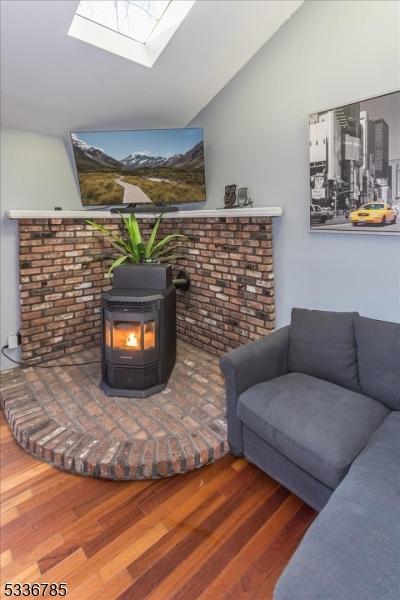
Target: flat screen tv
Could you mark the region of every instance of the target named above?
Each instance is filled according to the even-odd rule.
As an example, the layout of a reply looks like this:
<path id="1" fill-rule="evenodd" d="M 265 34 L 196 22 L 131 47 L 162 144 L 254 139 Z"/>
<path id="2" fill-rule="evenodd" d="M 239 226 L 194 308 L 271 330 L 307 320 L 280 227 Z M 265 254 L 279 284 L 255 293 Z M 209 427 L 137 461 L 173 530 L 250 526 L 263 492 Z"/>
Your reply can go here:
<path id="1" fill-rule="evenodd" d="M 146 203 L 154 203 L 161 206 L 202 202 L 206 201 L 203 132 L 202 128 L 182 128 L 178 129 L 105 131 L 82 131 L 70 133 L 83 205 L 134 205 Z"/>

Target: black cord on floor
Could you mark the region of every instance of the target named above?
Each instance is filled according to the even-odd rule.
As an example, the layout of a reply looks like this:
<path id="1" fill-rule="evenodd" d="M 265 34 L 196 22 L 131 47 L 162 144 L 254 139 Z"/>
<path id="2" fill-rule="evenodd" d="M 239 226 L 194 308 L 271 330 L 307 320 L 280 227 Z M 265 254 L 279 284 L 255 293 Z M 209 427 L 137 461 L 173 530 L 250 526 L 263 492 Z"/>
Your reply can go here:
<path id="1" fill-rule="evenodd" d="M 6 345 L 1 348 L 1 354 L 7 358 L 10 361 L 15 364 L 24 368 L 32 367 L 43 368 L 66 367 L 82 366 L 94 364 L 97 364 L 101 362 L 101 360 L 92 361 L 76 363 L 52 364 L 29 364 L 22 361 L 18 361 L 9 356 L 4 350 L 9 347 Z M 48 360 L 43 362 L 49 362 Z"/>

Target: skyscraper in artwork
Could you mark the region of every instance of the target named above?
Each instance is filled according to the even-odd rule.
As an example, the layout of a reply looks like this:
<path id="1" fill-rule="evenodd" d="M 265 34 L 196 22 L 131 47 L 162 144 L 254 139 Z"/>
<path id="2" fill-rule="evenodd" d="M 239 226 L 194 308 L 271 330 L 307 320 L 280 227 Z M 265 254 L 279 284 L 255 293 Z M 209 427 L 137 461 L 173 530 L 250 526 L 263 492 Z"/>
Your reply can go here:
<path id="1" fill-rule="evenodd" d="M 388 179 L 389 175 L 389 129 L 388 125 L 384 119 L 375 120 L 375 174 L 377 179 Z"/>

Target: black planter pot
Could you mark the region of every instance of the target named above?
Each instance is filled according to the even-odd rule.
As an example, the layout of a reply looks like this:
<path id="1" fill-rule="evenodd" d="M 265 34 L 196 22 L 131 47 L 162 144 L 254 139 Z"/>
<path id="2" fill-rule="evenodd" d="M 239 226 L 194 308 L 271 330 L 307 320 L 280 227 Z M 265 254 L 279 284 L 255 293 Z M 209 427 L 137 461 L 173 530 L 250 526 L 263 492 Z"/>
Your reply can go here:
<path id="1" fill-rule="evenodd" d="M 158 263 L 133 263 L 125 265 L 120 265 L 113 270 L 113 288 L 139 288 L 152 290 L 157 289 L 165 289 L 172 285 L 172 268 L 170 264 L 165 265 Z"/>
<path id="2" fill-rule="evenodd" d="M 162 264 L 158 262 L 147 262 L 145 263 L 132 263 L 116 267 L 113 272 L 113 286 L 118 288 L 141 287 L 147 289 L 162 289 L 167 288 L 171 285 L 174 285 L 176 289 L 186 291 L 190 288 L 191 280 L 188 272 L 182 269 L 177 274 L 176 280 L 172 278 L 172 267 L 168 264 Z"/>

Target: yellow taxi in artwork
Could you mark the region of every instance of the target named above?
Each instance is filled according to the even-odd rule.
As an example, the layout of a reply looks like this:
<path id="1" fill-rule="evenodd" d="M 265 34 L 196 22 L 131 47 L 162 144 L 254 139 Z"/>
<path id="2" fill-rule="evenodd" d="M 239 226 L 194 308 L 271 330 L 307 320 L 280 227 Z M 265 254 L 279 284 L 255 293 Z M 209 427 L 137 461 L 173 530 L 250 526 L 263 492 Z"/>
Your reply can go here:
<path id="1" fill-rule="evenodd" d="M 351 212 L 349 218 L 353 226 L 360 225 L 374 225 L 372 224 L 380 225 L 393 224 L 396 222 L 397 212 L 386 203 L 381 201 L 375 201 L 370 203 L 362 205 L 360 208 Z"/>

